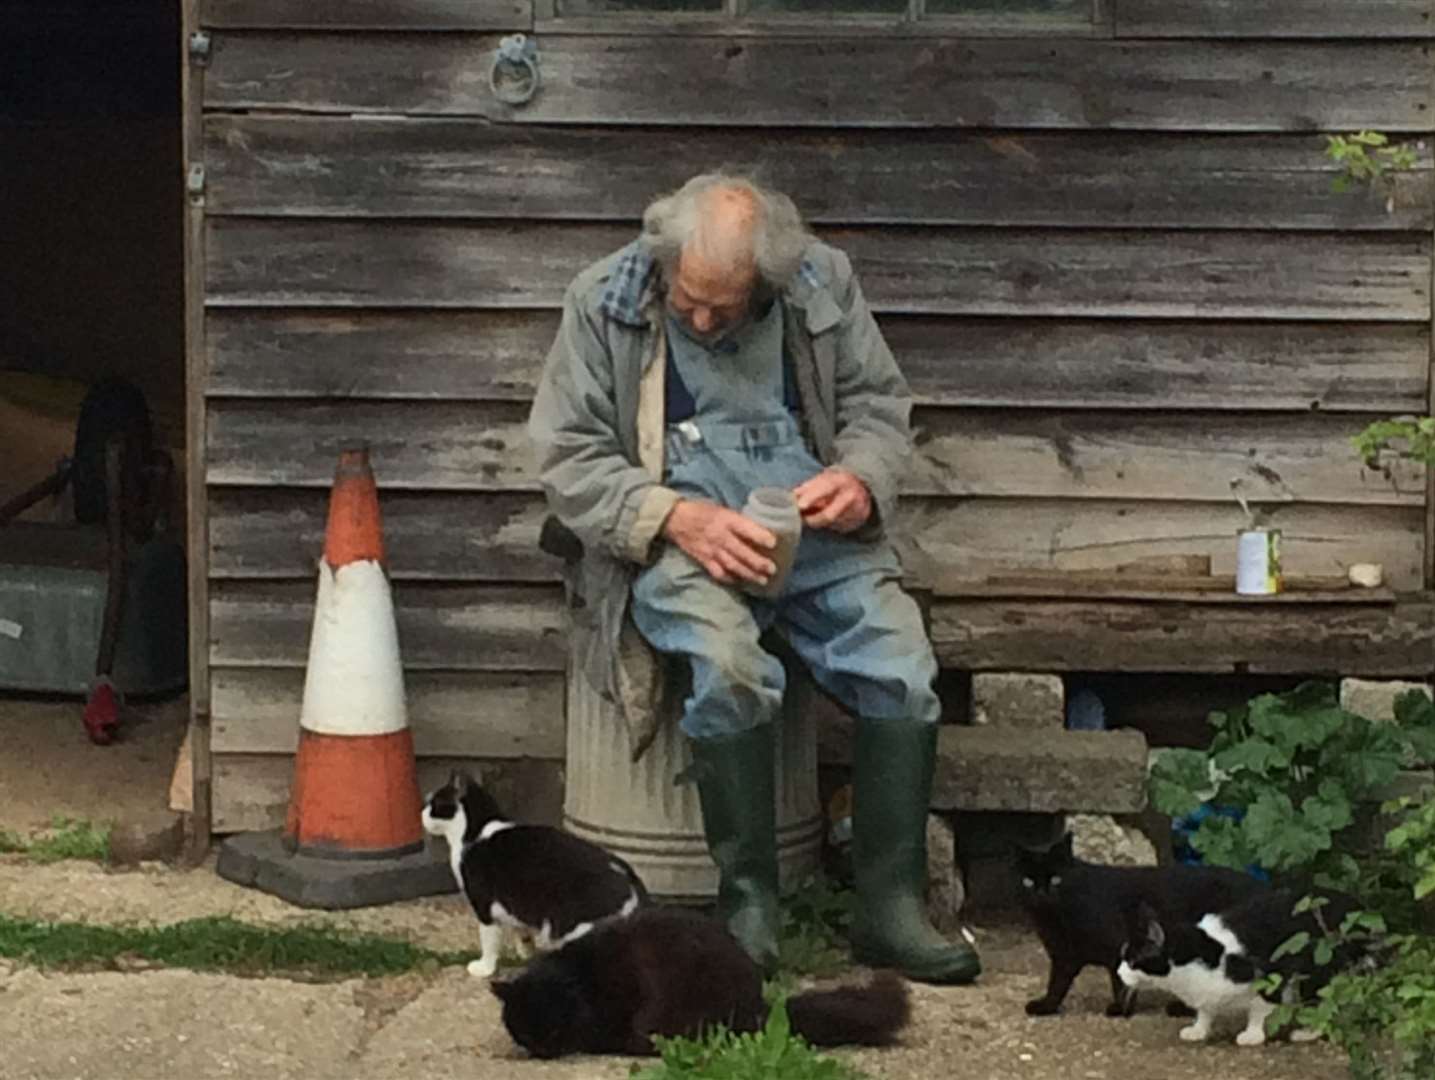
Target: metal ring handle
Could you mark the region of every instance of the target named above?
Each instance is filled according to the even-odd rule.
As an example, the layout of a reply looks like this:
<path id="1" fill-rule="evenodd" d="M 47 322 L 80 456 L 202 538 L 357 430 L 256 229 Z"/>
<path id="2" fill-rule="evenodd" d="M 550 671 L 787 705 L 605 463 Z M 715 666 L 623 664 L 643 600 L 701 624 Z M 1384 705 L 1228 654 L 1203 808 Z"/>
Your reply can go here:
<path id="1" fill-rule="evenodd" d="M 515 34 L 502 39 L 494 55 L 489 77 L 490 89 L 496 99 L 510 105 L 524 105 L 537 94 L 541 80 L 538 66 L 536 43 L 524 34 Z M 500 70 L 505 67 L 516 68 L 527 73 L 526 79 L 520 79 L 516 85 L 501 87 L 499 81 Z"/>

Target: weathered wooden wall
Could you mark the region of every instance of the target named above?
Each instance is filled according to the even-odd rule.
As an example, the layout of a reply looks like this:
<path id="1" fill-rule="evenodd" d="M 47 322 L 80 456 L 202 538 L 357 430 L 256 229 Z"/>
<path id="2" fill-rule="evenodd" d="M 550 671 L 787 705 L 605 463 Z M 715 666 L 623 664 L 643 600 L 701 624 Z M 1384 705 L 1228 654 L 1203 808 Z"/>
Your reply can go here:
<path id="1" fill-rule="evenodd" d="M 535 13 L 525 0 L 204 0 L 213 51 L 203 72 L 206 308 L 201 375 L 211 698 L 217 831 L 273 820 L 294 728 L 327 487 L 341 442 L 367 437 L 382 488 L 418 751 L 425 761 L 456 756 L 556 759 L 562 754 L 563 619 L 555 566 L 534 547 L 543 510 L 522 436 L 527 404 L 567 280 L 586 262 L 627 241 L 646 200 L 705 167 L 754 165 L 795 197 L 823 234 L 848 249 L 919 398 L 919 443 L 898 531 L 912 581 L 1016 567 L 1100 568 L 1154 553 L 1204 551 L 1229 572 L 1241 513 L 1229 495 L 1233 477 L 1285 533 L 1288 570 L 1338 574 L 1349 561 L 1380 560 L 1398 589 L 1422 586 L 1427 546 L 1425 478 L 1411 470 L 1390 481 L 1362 471 L 1346 440 L 1373 417 L 1426 408 L 1430 385 L 1434 192 L 1429 133 L 1435 130 L 1434 0 L 1308 0 L 1115 0 L 1085 31 L 993 38 L 971 27 L 870 33 L 665 29 L 604 34 Z M 1006 666 L 1026 650 L 1058 666 L 1214 670 L 1238 663 L 1251 640 L 1318 638 L 1311 663 L 1386 672 L 1429 665 L 1425 611 L 1286 608 L 1272 614 L 960 600 L 935 604 L 932 629 L 945 659 L 959 666 Z M 1333 192 L 1323 132 L 1379 128 L 1417 144 L 1418 168 L 1400 177 L 1393 196 Z M 502 105 L 488 91 L 489 59 L 503 31 L 536 28 L 544 85 L 528 106 Z"/>

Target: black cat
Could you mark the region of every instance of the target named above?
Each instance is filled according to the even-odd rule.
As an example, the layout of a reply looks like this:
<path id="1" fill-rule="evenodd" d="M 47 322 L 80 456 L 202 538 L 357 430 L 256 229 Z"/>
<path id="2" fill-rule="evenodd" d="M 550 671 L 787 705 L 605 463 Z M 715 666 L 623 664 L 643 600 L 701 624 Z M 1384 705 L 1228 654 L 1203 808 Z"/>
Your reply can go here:
<path id="1" fill-rule="evenodd" d="M 455 769 L 447 783 L 429 796 L 422 813 L 426 831 L 447 838 L 454 875 L 479 919 L 481 958 L 468 964 L 470 973 L 479 977 L 493 976 L 507 931 L 530 935 L 538 949 L 552 949 L 588 933 L 600 919 L 626 916 L 648 901 L 646 888 L 630 865 L 596 845 L 551 826 L 516 824 L 505 819 L 496 801 L 466 772 Z"/>
<path id="2" fill-rule="evenodd" d="M 646 1055 L 655 1053 L 652 1035 L 696 1037 L 719 1024 L 739 1032 L 756 1031 L 764 1025 L 768 1009 L 762 996 L 762 972 L 721 923 L 690 910 L 653 906 L 595 927 L 592 932 L 530 962 L 518 977 L 489 985 L 502 1002 L 502 1021 L 513 1039 L 536 1058 L 553 1058 L 575 1053 Z M 909 1020 L 908 987 L 896 974 L 879 972 L 869 985 L 800 993 L 786 1002 L 792 1030 L 815 1045 L 887 1045 Z"/>
<path id="3" fill-rule="evenodd" d="M 1117 974 L 1133 913 L 1142 901 L 1171 922 L 1193 924 L 1204 915 L 1229 907 L 1268 887 L 1250 876 L 1222 868 L 1177 865 L 1166 867 L 1121 867 L 1092 864 L 1076 859 L 1069 833 L 1049 847 L 1041 850 L 1017 849 L 1017 869 L 1023 888 L 1024 902 L 1051 963 L 1046 994 L 1026 1004 L 1028 1015 L 1056 1014 L 1078 973 L 1089 964 L 1108 969 L 1113 1000 L 1105 1010 L 1109 1017 L 1129 1017 L 1135 1008 L 1135 991 L 1125 986 Z"/>

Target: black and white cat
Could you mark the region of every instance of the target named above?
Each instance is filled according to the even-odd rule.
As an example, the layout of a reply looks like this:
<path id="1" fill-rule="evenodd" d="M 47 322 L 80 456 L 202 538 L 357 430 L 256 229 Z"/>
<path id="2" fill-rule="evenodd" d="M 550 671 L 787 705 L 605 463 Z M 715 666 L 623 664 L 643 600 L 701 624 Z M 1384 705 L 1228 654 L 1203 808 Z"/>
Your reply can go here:
<path id="1" fill-rule="evenodd" d="M 1359 960 L 1364 948 L 1352 942 L 1338 946 L 1330 965 L 1316 965 L 1310 948 L 1270 960 L 1280 945 L 1301 930 L 1318 940 L 1327 928 L 1335 928 L 1358 904 L 1343 894 L 1316 891 L 1326 902 L 1319 912 L 1292 913 L 1301 894 L 1283 887 L 1265 891 L 1223 911 L 1202 916 L 1194 923 L 1163 919 L 1149 905 L 1139 905 L 1119 971 L 1121 980 L 1130 987 L 1156 987 L 1174 994 L 1197 1012 L 1195 1021 L 1180 1031 L 1181 1040 L 1205 1041 L 1219 1017 L 1233 1015 L 1245 1022 L 1235 1041 L 1241 1046 L 1258 1046 L 1266 1041 L 1265 1023 L 1280 1001 L 1294 1001 L 1297 975 L 1300 998 L 1307 1001 L 1338 971 Z M 1255 981 L 1270 971 L 1285 976 L 1276 997 L 1256 991 Z M 1315 1037 L 1312 1032 L 1296 1031 L 1290 1036 L 1297 1041 Z"/>
<path id="2" fill-rule="evenodd" d="M 1045 849 L 1017 849 L 1016 867 L 1023 889 L 1023 900 L 1051 963 L 1045 995 L 1026 1003 L 1027 1015 L 1051 1015 L 1057 1013 L 1075 978 L 1089 964 L 1107 969 L 1113 998 L 1105 1011 L 1109 1017 L 1128 1017 L 1134 1011 L 1136 994 L 1117 976 L 1133 913 L 1142 901 L 1171 921 L 1193 923 L 1206 913 L 1220 910 L 1267 888 L 1254 878 L 1230 870 L 1180 865 L 1161 867 L 1121 867 L 1087 863 L 1075 857 L 1070 832 Z"/>
<path id="3" fill-rule="evenodd" d="M 530 962 L 517 977 L 489 984 L 502 1003 L 502 1020 L 511 1037 L 536 1058 L 553 1058 L 575 1053 L 653 1055 L 653 1035 L 695 1037 L 719 1024 L 740 1032 L 759 1030 L 767 1018 L 762 972 L 721 923 L 690 910 L 650 905 L 625 919 L 604 921 L 590 933 Z M 791 1029 L 816 1046 L 890 1044 L 910 1017 L 906 982 L 890 972 L 881 972 L 867 985 L 804 992 L 787 999 Z"/>
<path id="4" fill-rule="evenodd" d="M 494 798 L 468 773 L 455 769 L 446 783 L 427 798 L 422 815 L 425 831 L 447 839 L 453 873 L 478 918 L 481 956 L 467 966 L 471 975 L 486 978 L 494 975 L 507 932 L 530 936 L 538 949 L 552 949 L 587 934 L 601 919 L 628 916 L 648 901 L 646 888 L 630 865 L 596 845 L 551 826 L 519 824 L 506 819 Z"/>

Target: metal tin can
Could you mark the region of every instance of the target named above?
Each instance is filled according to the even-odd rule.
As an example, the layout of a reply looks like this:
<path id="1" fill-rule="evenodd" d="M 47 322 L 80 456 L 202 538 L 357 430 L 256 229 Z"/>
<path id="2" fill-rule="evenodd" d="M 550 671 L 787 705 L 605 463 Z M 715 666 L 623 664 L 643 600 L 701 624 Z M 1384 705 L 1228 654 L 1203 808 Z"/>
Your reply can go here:
<path id="1" fill-rule="evenodd" d="M 1280 530 L 1259 528 L 1239 531 L 1236 576 L 1236 592 L 1243 595 L 1273 595 L 1282 592 L 1282 580 L 1280 550 Z"/>

